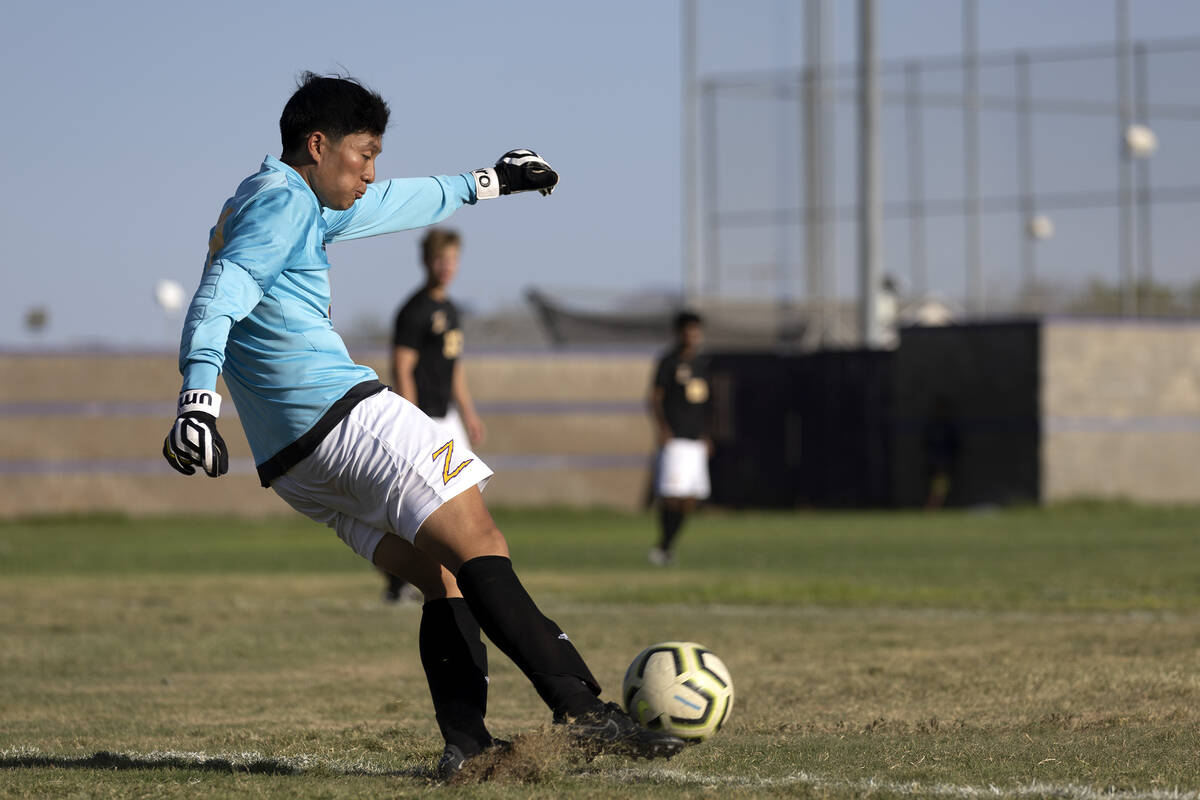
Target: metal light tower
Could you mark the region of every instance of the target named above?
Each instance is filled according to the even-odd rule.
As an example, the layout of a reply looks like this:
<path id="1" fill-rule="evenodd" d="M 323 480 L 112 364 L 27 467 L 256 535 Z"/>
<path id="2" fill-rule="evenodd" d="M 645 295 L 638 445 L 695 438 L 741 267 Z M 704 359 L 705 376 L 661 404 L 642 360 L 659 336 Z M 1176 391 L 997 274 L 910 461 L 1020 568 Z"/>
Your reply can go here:
<path id="1" fill-rule="evenodd" d="M 701 284 L 699 204 L 697 157 L 697 144 L 698 126 L 696 73 L 697 69 L 696 44 L 697 13 L 696 0 L 681 0 L 681 19 L 682 138 L 681 182 L 684 196 L 682 206 L 684 301 L 688 306 L 695 306 L 699 298 Z"/>
<path id="2" fill-rule="evenodd" d="M 882 335 L 878 315 L 878 297 L 881 269 L 882 214 L 881 195 L 881 145 L 878 124 L 880 115 L 881 99 L 877 78 L 878 68 L 875 37 L 875 0 L 858 0 L 859 55 L 859 174 L 858 178 L 859 210 L 859 329 L 862 346 L 869 348 L 881 347 Z"/>
<path id="3" fill-rule="evenodd" d="M 1133 121 L 1132 94 L 1132 64 L 1129 25 L 1129 0 L 1116 0 L 1115 7 L 1119 134 L 1120 149 L 1118 174 L 1118 251 L 1121 288 L 1121 302 L 1122 314 L 1135 317 L 1138 313 L 1137 278 L 1135 271 L 1134 232 L 1134 171 L 1133 155 L 1124 144 L 1124 139 Z"/>
<path id="4" fill-rule="evenodd" d="M 829 0 L 807 0 L 805 10 L 805 70 L 803 115 L 804 131 L 804 231 L 806 251 L 806 289 L 812 322 L 817 334 L 811 338 L 819 345 L 826 339 L 828 323 L 826 310 L 828 303 L 827 277 L 830 251 L 826 221 L 829 206 L 829 190 L 832 186 L 832 110 L 829 59 L 833 15 Z"/>
<path id="5" fill-rule="evenodd" d="M 977 0 L 963 0 L 962 13 L 964 102 L 963 107 L 964 185 L 964 219 L 965 223 L 964 258 L 967 275 L 967 307 L 973 315 L 985 313 L 985 294 L 981 260 L 980 206 L 979 103 Z"/>

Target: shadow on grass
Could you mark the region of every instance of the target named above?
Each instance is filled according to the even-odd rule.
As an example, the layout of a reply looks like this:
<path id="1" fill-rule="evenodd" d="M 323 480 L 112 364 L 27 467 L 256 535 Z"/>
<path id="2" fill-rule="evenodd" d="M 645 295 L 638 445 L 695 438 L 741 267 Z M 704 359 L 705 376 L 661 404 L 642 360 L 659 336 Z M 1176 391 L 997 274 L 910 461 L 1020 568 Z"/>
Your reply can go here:
<path id="1" fill-rule="evenodd" d="M 173 753 L 129 754 L 99 751 L 89 755 L 70 756 L 35 753 L 0 753 L 0 769 L 44 768 L 73 769 L 136 770 L 171 769 L 227 773 L 278 775 L 404 777 L 431 780 L 435 776 L 431 768 L 414 768 L 387 770 L 362 765 L 334 763 L 307 758 L 269 757 L 252 754 L 236 757 Z"/>

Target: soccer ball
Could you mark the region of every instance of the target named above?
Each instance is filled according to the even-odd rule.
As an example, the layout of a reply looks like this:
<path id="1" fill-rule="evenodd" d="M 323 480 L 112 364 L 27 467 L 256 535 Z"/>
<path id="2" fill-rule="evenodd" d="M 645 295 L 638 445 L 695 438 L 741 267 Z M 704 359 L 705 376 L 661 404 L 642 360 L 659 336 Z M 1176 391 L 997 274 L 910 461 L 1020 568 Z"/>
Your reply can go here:
<path id="1" fill-rule="evenodd" d="M 626 672 L 623 687 L 623 696 L 627 712 L 645 727 L 670 733 L 692 742 L 704 741 L 718 731 L 728 717 L 733 705 L 734 693 L 729 671 L 719 658 L 701 645 L 691 642 L 669 641 L 650 646 L 636 656 Z"/>

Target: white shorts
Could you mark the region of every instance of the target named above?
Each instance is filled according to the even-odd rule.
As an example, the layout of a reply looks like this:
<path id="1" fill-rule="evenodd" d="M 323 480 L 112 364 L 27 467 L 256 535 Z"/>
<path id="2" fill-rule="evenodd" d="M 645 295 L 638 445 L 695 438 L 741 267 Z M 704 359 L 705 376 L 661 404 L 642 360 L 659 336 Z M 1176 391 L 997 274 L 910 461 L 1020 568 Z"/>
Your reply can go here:
<path id="1" fill-rule="evenodd" d="M 658 462 L 657 493 L 662 498 L 689 498 L 706 499 L 710 494 L 710 482 L 708 468 L 708 452 L 706 443 L 699 440 L 675 438 L 668 441 L 661 451 Z"/>
<path id="2" fill-rule="evenodd" d="M 384 533 L 394 533 L 411 542 L 430 513 L 452 498 L 475 485 L 483 488 L 493 471 L 470 450 L 467 438 L 457 439 L 406 400 L 391 391 L 383 391 L 360 402 L 345 419 L 333 428 L 314 452 L 271 483 L 271 488 L 298 512 L 333 529 L 357 553 L 370 561 Z"/>

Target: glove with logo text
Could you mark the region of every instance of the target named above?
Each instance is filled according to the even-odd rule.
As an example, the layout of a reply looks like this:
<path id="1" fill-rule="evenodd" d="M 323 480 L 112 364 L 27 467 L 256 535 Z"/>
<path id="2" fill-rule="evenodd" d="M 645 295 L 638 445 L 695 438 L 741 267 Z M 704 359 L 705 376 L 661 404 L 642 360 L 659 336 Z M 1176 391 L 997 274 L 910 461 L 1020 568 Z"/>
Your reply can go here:
<path id="1" fill-rule="evenodd" d="M 201 467 L 207 475 L 214 478 L 228 472 L 228 450 L 216 426 L 216 419 L 219 413 L 222 398 L 213 390 L 185 390 L 179 395 L 177 417 L 164 442 L 163 454 L 169 464 L 180 473 L 187 475 L 195 474 L 197 465 Z"/>

